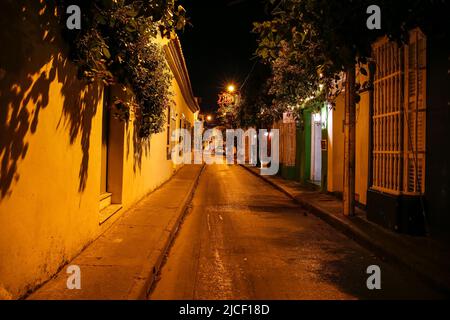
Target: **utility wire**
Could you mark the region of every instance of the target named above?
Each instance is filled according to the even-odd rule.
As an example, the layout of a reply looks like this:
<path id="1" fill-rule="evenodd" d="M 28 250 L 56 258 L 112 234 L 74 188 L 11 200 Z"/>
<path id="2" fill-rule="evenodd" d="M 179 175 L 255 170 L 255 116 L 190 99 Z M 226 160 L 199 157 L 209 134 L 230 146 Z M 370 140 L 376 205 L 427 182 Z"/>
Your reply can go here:
<path id="1" fill-rule="evenodd" d="M 258 59 L 257 61 L 256 59 L 250 71 L 246 77 L 243 83 L 239 89 L 240 92 L 246 84 L 249 79 L 255 68 L 257 63 L 258 63 Z"/>

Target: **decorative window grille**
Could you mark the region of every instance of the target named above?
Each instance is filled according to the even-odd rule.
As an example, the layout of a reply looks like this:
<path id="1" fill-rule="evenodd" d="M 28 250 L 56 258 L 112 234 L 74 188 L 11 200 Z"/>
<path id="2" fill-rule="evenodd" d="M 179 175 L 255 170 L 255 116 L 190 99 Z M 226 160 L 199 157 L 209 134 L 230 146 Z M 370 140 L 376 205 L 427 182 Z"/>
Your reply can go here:
<path id="1" fill-rule="evenodd" d="M 373 147 L 373 157 L 372 188 L 379 191 L 397 195 L 402 194 L 411 194 L 416 195 L 424 193 L 425 168 L 425 147 L 426 96 L 426 38 L 418 29 L 410 32 L 410 40 L 407 45 L 401 46 L 384 38 L 376 42 L 373 46 L 373 56 L 377 65 L 374 86 L 374 103 L 372 121 Z"/>

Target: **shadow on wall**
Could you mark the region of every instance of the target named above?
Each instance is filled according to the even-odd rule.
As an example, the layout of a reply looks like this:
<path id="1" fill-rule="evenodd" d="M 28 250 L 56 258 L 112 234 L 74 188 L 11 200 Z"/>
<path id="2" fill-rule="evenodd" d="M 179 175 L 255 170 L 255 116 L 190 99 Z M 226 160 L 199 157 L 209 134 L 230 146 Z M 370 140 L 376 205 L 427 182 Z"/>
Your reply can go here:
<path id="1" fill-rule="evenodd" d="M 150 157 L 151 153 L 151 136 L 147 138 L 142 138 L 139 136 L 140 128 L 140 123 L 135 112 L 131 112 L 130 120 L 125 121 L 125 129 L 126 135 L 125 139 L 126 147 L 125 155 L 127 160 L 133 159 L 133 172 L 137 174 L 141 173 L 143 160 Z M 108 101 L 108 108 L 112 109 L 114 114 L 114 108 L 113 103 L 115 98 L 125 101 L 131 101 L 135 102 L 135 95 L 129 90 L 122 90 L 120 85 L 114 85 L 111 87 L 113 92 L 106 98 Z"/>
<path id="2" fill-rule="evenodd" d="M 2 9 L 0 23 L 0 41 L 3 45 L 0 56 L 0 200 L 12 194 L 12 184 L 20 179 L 17 169 L 20 162 L 26 157 L 30 145 L 26 138 L 31 134 L 35 134 L 38 128 L 40 112 L 51 105 L 51 112 L 61 112 L 61 117 L 57 129 L 62 126 L 68 129 L 70 142 L 73 145 L 81 134 L 81 145 L 83 156 L 79 171 L 79 192 L 85 191 L 88 172 L 90 132 L 97 105 L 102 95 L 102 91 L 99 85 L 85 86 L 77 77 L 77 70 L 67 59 L 66 48 L 62 48 L 59 23 L 55 13 L 55 6 L 42 1 L 8 0 L 2 2 Z M 55 80 L 62 85 L 61 93 L 63 105 L 59 106 L 53 104 L 49 95 L 50 86 Z M 42 165 L 45 165 L 46 159 L 42 159 Z"/>
<path id="3" fill-rule="evenodd" d="M 147 138 L 143 139 L 139 136 L 139 126 L 138 122 L 134 121 L 133 126 L 134 127 L 132 140 L 133 142 L 133 148 L 134 152 L 133 159 L 133 168 L 135 174 L 141 172 L 143 159 L 150 156 L 151 148 L 151 136 Z M 128 140 L 127 153 L 129 154 L 130 147 L 129 142 L 130 138 L 128 136 Z"/>

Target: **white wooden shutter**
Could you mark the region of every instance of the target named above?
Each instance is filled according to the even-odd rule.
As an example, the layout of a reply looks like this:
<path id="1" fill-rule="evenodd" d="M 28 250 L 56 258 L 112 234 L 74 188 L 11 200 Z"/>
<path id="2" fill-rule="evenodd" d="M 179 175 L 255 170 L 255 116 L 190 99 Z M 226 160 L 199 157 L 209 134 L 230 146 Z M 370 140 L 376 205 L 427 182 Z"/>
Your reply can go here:
<path id="1" fill-rule="evenodd" d="M 402 190 L 403 160 L 403 145 L 402 141 L 403 123 L 402 71 L 402 65 L 403 61 L 402 57 L 403 49 L 394 42 L 389 41 L 386 37 L 376 42 L 373 46 L 373 57 L 377 65 L 374 83 L 374 107 L 372 120 L 373 148 L 373 184 L 372 188 L 379 191 L 394 194 L 400 194 Z"/>
<path id="2" fill-rule="evenodd" d="M 376 42 L 373 46 L 373 56 L 377 65 L 374 87 L 374 107 L 372 121 L 373 147 L 373 189 L 392 194 L 402 194 L 419 195 L 425 193 L 426 115 L 426 37 L 418 28 L 410 32 L 410 38 L 407 45 L 400 47 L 395 43 L 389 41 L 386 37 Z"/>
<path id="3" fill-rule="evenodd" d="M 418 28 L 410 32 L 410 36 L 409 43 L 406 47 L 405 58 L 406 61 L 405 72 L 405 163 L 404 192 L 410 194 L 423 194 L 425 191 L 425 167 L 426 135 L 426 38 Z"/>

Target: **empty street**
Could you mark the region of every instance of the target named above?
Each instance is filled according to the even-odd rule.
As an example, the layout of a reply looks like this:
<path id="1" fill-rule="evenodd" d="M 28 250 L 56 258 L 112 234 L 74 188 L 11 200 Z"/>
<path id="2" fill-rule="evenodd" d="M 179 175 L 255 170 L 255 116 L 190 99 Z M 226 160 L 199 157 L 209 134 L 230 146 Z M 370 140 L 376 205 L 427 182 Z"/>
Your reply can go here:
<path id="1" fill-rule="evenodd" d="M 189 212 L 169 253 L 158 282 L 150 299 L 216 299 L 220 300 L 237 299 L 356 299 L 363 298 L 390 299 L 439 298 L 439 294 L 433 291 L 412 275 L 381 260 L 313 215 L 303 210 L 285 195 L 239 166 L 215 165 L 206 167 L 202 175 Z M 368 276 L 365 270 L 372 265 L 381 266 L 382 290 L 369 291 L 366 284 Z"/>

